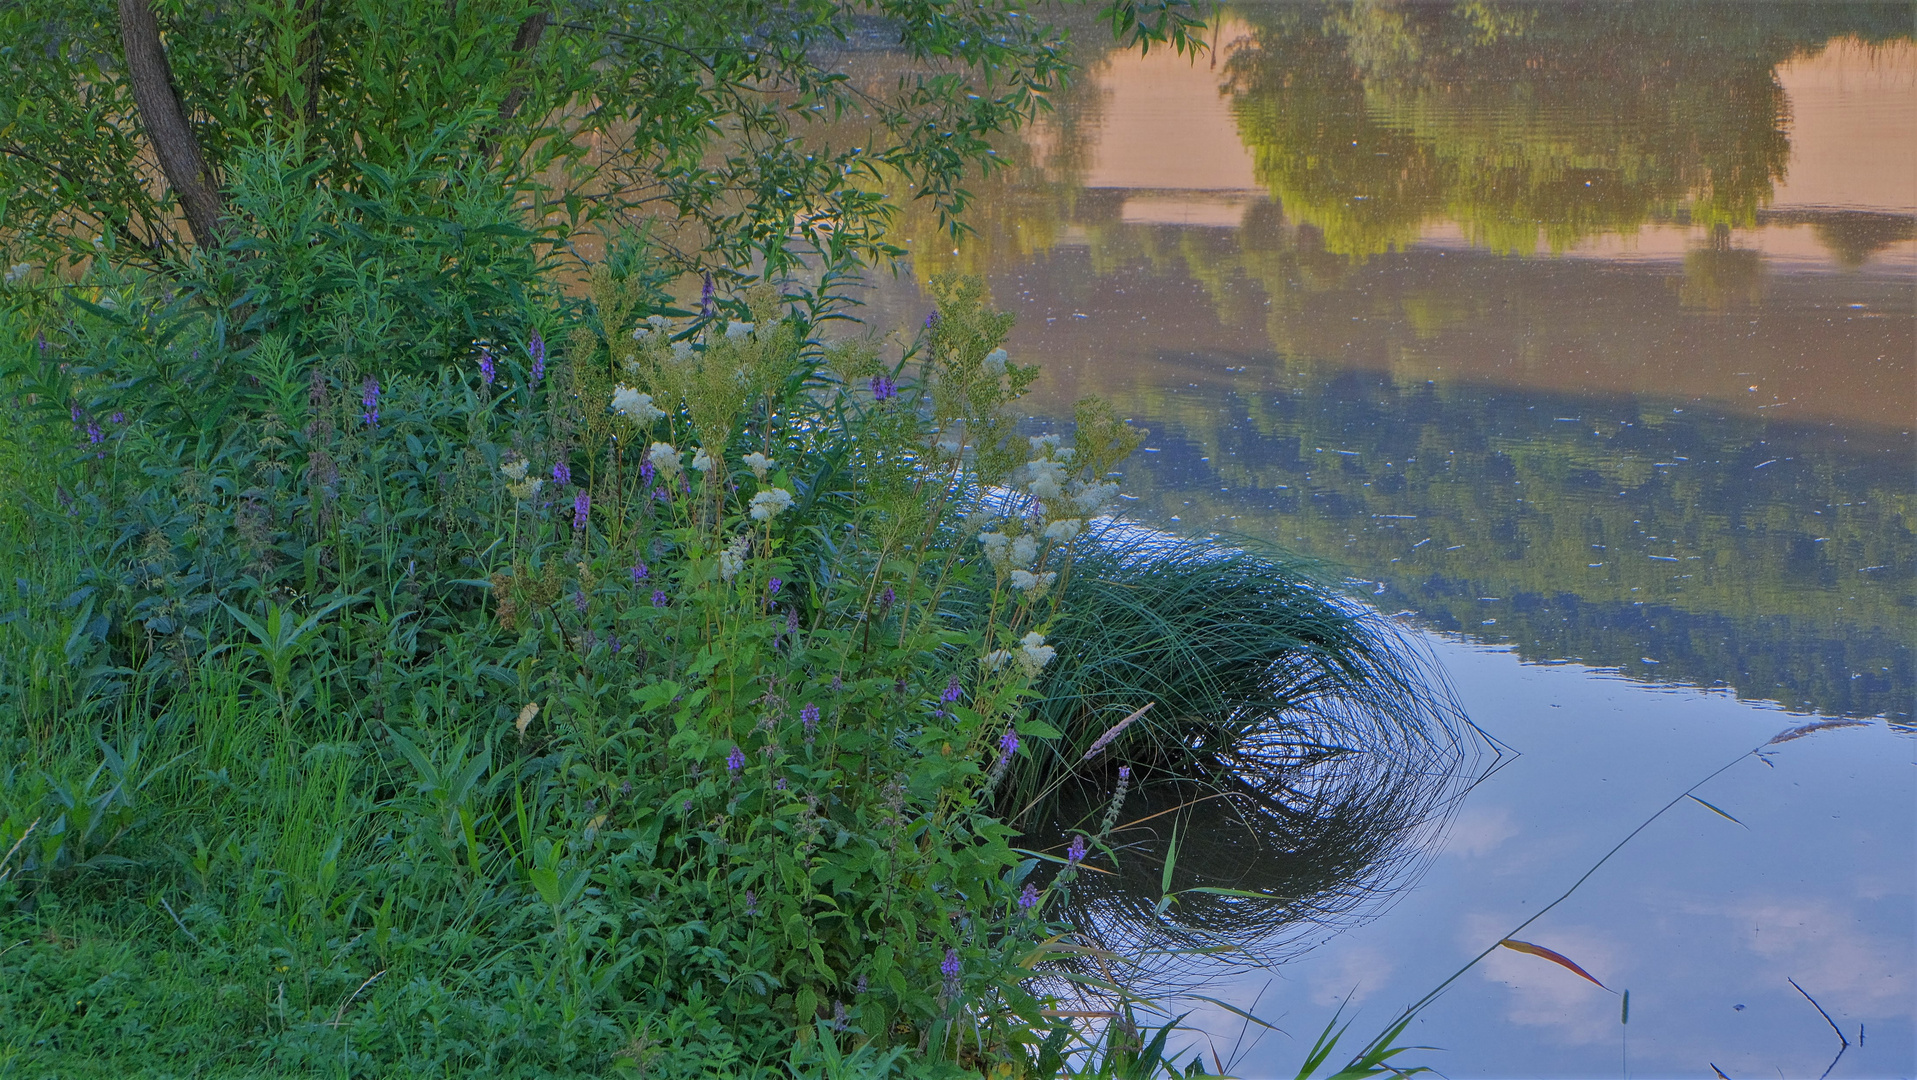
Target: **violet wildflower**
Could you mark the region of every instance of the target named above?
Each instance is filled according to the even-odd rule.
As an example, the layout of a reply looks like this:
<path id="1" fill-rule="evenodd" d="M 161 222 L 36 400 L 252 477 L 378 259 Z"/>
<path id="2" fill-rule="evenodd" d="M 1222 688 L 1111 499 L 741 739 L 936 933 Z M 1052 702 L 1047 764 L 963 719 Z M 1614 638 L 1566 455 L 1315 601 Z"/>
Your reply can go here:
<path id="1" fill-rule="evenodd" d="M 842 691 L 843 685 L 841 675 L 835 674 L 832 679 L 830 684 L 831 690 L 835 693 Z"/>
<path id="2" fill-rule="evenodd" d="M 1118 771 L 1118 775 L 1121 781 L 1129 781 L 1131 774 L 1131 770 L 1129 766 L 1121 766 Z"/>
<path id="3" fill-rule="evenodd" d="M 888 585 L 882 591 L 879 598 L 882 611 L 889 610 L 891 606 L 895 603 L 896 595 L 892 587 Z"/>
<path id="4" fill-rule="evenodd" d="M 574 501 L 574 508 L 573 525 L 574 529 L 585 529 L 588 520 L 591 503 L 591 498 L 589 493 L 582 489 L 576 494 Z"/>
<path id="5" fill-rule="evenodd" d="M 88 442 L 96 444 L 102 442 L 104 438 L 103 432 L 96 422 L 89 421 L 86 425 L 86 430 Z"/>
<path id="6" fill-rule="evenodd" d="M 546 345 L 540 333 L 534 329 L 527 347 L 531 362 L 529 377 L 529 385 L 535 388 L 546 372 Z"/>
<path id="7" fill-rule="evenodd" d="M 1020 740 L 1015 730 L 1008 728 L 1002 736 L 998 744 L 1001 754 L 1001 760 L 1009 759 L 1020 745 Z"/>
<path id="8" fill-rule="evenodd" d="M 83 420 L 83 413 L 80 407 L 75 403 L 70 405 L 70 417 L 73 424 L 77 426 L 82 424 Z"/>
<path id="9" fill-rule="evenodd" d="M 369 376 L 363 384 L 362 402 L 363 408 L 362 419 L 369 426 L 377 426 L 379 419 L 379 412 L 378 408 L 380 393 L 380 385 L 376 379 Z"/>
<path id="10" fill-rule="evenodd" d="M 816 703 L 809 703 L 800 710 L 800 717 L 805 731 L 809 734 L 815 731 L 820 719 L 820 710 Z"/>
<path id="11" fill-rule="evenodd" d="M 1087 852 L 1087 844 L 1084 836 L 1080 834 L 1074 836 L 1067 850 L 1067 860 L 1069 865 L 1075 865 L 1083 860 Z"/>
<path id="12" fill-rule="evenodd" d="M 1038 905 L 1039 895 L 1035 885 L 1027 883 L 1017 899 L 1017 905 L 1021 912 L 1028 912 Z"/>
<path id="13" fill-rule="evenodd" d="M 714 315 L 715 307 L 716 290 L 714 280 L 711 274 L 708 272 L 704 274 L 701 296 L 701 311 L 704 316 Z"/>
<path id="14" fill-rule="evenodd" d="M 682 802 L 682 812 L 689 814 L 693 808 L 692 800 L 687 799 Z"/>
<path id="15" fill-rule="evenodd" d="M 622 645 L 615 635 L 609 635 L 607 640 L 610 652 L 615 655 L 621 651 Z"/>
<path id="16" fill-rule="evenodd" d="M 556 461 L 552 470 L 553 480 L 560 485 L 569 485 L 571 481 L 571 473 L 568 465 L 564 460 Z"/>
<path id="17" fill-rule="evenodd" d="M 619 792 L 622 797 L 629 797 L 632 792 L 632 784 L 630 778 L 622 782 Z"/>
<path id="18" fill-rule="evenodd" d="M 745 911 L 748 916 L 756 916 L 758 912 L 756 896 L 753 890 L 746 890 L 744 895 L 745 901 Z"/>
<path id="19" fill-rule="evenodd" d="M 576 611 L 583 613 L 586 611 L 589 605 L 589 600 L 586 594 L 582 591 L 575 593 L 574 604 Z"/>
<path id="20" fill-rule="evenodd" d="M 489 351 L 483 348 L 478 361 L 478 365 L 482 378 L 482 385 L 490 387 L 496 379 L 495 359 Z"/>
<path id="21" fill-rule="evenodd" d="M 125 416 L 123 411 L 117 411 L 111 415 L 110 421 L 115 425 L 120 425 L 125 423 Z"/>
<path id="22" fill-rule="evenodd" d="M 669 599 L 664 591 L 660 590 L 655 590 L 652 595 L 651 600 L 652 605 L 656 608 L 662 608 L 668 605 Z"/>
<path id="23" fill-rule="evenodd" d="M 897 393 L 896 383 L 886 375 L 876 375 L 870 381 L 869 386 L 876 400 L 881 401 L 896 397 Z"/>
<path id="24" fill-rule="evenodd" d="M 654 464 L 649 458 L 642 458 L 639 469 L 639 473 L 642 483 L 642 487 L 651 483 L 656 471 Z"/>
<path id="25" fill-rule="evenodd" d="M 924 324 L 926 329 L 930 329 L 936 326 L 940 320 L 940 314 L 935 310 L 927 314 Z"/>
<path id="26" fill-rule="evenodd" d="M 950 680 L 947 688 L 941 693 L 941 701 L 948 704 L 957 702 L 963 693 L 960 681 L 955 674 Z"/>
<path id="27" fill-rule="evenodd" d="M 648 566 L 642 561 L 636 561 L 631 570 L 632 579 L 636 582 L 643 581 L 649 577 L 650 571 Z"/>
<path id="28" fill-rule="evenodd" d="M 786 615 L 786 625 L 785 629 L 788 634 L 796 632 L 799 626 L 799 621 L 797 612 L 795 608 L 788 608 Z"/>
<path id="29" fill-rule="evenodd" d="M 736 776 L 742 771 L 745 763 L 745 758 L 741 749 L 735 745 L 726 757 L 726 766 L 729 773 Z"/>
<path id="30" fill-rule="evenodd" d="M 954 980 L 962 973 L 962 964 L 956 949 L 948 948 L 940 969 L 942 974 L 949 980 Z"/>
<path id="31" fill-rule="evenodd" d="M 788 785 L 786 779 L 782 777 L 776 780 L 774 786 L 775 790 L 783 791 L 787 789 Z"/>
<path id="32" fill-rule="evenodd" d="M 774 577 L 768 582 L 767 591 L 768 595 L 776 595 L 782 587 L 783 583 L 782 578 Z"/>

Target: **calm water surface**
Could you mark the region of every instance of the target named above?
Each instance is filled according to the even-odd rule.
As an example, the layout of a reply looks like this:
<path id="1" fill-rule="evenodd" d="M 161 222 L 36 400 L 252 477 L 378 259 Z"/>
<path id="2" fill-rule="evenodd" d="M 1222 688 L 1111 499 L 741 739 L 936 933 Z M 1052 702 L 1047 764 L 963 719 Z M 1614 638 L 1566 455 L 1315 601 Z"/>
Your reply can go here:
<path id="1" fill-rule="evenodd" d="M 868 296 L 876 325 L 913 324 L 927 308 L 918 284 L 945 268 L 985 273 L 1000 304 L 1020 314 L 1011 347 L 1047 367 L 1034 410 L 1060 417 L 1079 394 L 1099 393 L 1153 432 L 1126 479 L 1136 517 L 1170 528 L 1256 535 L 1339 565 L 1371 601 L 1429 643 L 1473 721 L 1512 749 L 1436 834 L 1412 832 L 1363 916 L 1264 928 L 1266 962 L 1211 978 L 1204 991 L 1273 1019 L 1285 1031 L 1256 1038 L 1225 1010 L 1194 1003 L 1198 1040 L 1245 1075 L 1288 1075 L 1340 1000 L 1366 1035 L 1569 885 L 1658 806 L 1782 730 L 1820 717 L 1862 719 L 1746 757 L 1697 793 L 1736 822 L 1689 801 L 1666 815 L 1522 937 L 1568 955 L 1633 1004 L 1625 1026 L 1615 996 L 1535 957 L 1500 951 L 1455 985 L 1409 1032 L 1446 1076 L 1819 1076 L 1840 1046 L 1790 978 L 1815 997 L 1852 1042 L 1831 1076 L 1917 1074 L 1917 780 L 1911 731 L 1917 610 L 1917 309 L 1917 58 L 1909 4 L 1622 5 L 1245 5 L 1220 22 L 1206 58 L 1107 56 L 980 192 L 977 235 L 956 248 L 927 222 L 908 221 L 914 263 Z"/>

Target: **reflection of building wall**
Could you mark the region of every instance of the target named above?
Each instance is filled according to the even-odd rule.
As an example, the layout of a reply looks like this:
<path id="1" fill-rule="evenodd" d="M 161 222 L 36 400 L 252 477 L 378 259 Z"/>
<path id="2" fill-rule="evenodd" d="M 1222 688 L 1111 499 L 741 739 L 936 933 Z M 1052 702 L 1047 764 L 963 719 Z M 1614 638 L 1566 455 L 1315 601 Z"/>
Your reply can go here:
<path id="1" fill-rule="evenodd" d="M 1777 76 L 1790 100 L 1791 158 L 1784 178 L 1776 187 L 1772 208 L 1863 208 L 1917 215 L 1917 44 L 1908 40 L 1869 45 L 1851 37 L 1833 41 L 1815 55 L 1791 59 L 1778 67 Z"/>

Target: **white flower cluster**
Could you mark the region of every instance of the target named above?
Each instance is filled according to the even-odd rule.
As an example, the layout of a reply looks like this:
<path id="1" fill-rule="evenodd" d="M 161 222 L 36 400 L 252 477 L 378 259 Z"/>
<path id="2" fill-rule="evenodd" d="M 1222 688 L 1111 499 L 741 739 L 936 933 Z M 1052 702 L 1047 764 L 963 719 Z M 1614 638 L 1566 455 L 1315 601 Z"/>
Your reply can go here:
<path id="1" fill-rule="evenodd" d="M 635 328 L 632 333 L 632 338 L 636 341 L 642 341 L 650 337 L 654 334 L 665 334 L 669 333 L 670 320 L 662 315 L 655 314 L 647 317 L 645 326 Z"/>
<path id="2" fill-rule="evenodd" d="M 500 472 L 508 481 L 508 489 L 517 499 L 528 500 L 535 498 L 543 486 L 544 482 L 543 478 L 535 477 L 528 478 L 529 462 L 523 458 L 514 458 L 503 462 L 500 466 Z"/>
<path id="3" fill-rule="evenodd" d="M 750 515 L 754 520 L 769 521 L 793 504 L 793 497 L 789 491 L 774 487 L 756 493 L 750 501 Z"/>
<path id="4" fill-rule="evenodd" d="M 764 453 L 756 451 L 744 456 L 743 461 L 751 470 L 760 482 L 764 482 L 771 469 L 776 468 L 777 462 L 767 457 Z"/>
<path id="5" fill-rule="evenodd" d="M 719 573 L 722 580 L 729 581 L 743 569 L 750 549 L 750 538 L 742 535 L 736 538 L 719 554 Z"/>
<path id="6" fill-rule="evenodd" d="M 614 411 L 643 424 L 650 423 L 666 416 L 664 411 L 656 407 L 651 396 L 626 385 L 621 384 L 616 387 L 612 395 L 611 406 Z"/>
<path id="7" fill-rule="evenodd" d="M 1034 677 L 1055 658 L 1056 652 L 1054 647 L 1045 643 L 1044 635 L 1032 631 L 1023 637 L 1017 650 L 1000 649 L 987 653 L 980 662 L 989 671 L 1001 670 L 1009 662 L 1016 662 L 1022 675 L 1027 678 Z"/>
<path id="8" fill-rule="evenodd" d="M 10 266 L 4 273 L 4 282 L 8 285 L 14 284 L 25 278 L 32 268 L 31 263 L 21 262 Z"/>
<path id="9" fill-rule="evenodd" d="M 755 332 L 756 324 L 752 322 L 733 321 L 729 320 L 724 331 L 725 338 L 735 340 L 749 337 Z"/>
<path id="10" fill-rule="evenodd" d="M 670 481 L 679 475 L 682 468 L 679 450 L 670 444 L 653 442 L 648 450 L 647 457 L 657 471 L 662 480 Z"/>
<path id="11" fill-rule="evenodd" d="M 689 467 L 703 475 L 709 475 L 715 465 L 715 461 L 702 445 L 696 449 Z"/>

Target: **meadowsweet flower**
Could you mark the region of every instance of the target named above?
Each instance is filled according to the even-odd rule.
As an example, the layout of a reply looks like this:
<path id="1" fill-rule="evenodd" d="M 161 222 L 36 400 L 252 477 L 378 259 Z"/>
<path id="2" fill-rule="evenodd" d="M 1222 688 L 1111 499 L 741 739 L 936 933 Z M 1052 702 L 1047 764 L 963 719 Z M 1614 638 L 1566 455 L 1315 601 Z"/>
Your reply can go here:
<path id="1" fill-rule="evenodd" d="M 1116 483 L 1106 482 L 1083 485 L 1072 497 L 1073 504 L 1080 513 L 1089 516 L 1094 516 L 1103 512 L 1116 500 L 1120 486 Z"/>
<path id="2" fill-rule="evenodd" d="M 1008 557 L 1008 561 L 1011 566 L 1021 568 L 1029 568 L 1036 559 L 1038 552 L 1038 541 L 1029 535 L 1022 535 L 1012 542 Z"/>
<path id="3" fill-rule="evenodd" d="M 745 763 L 745 758 L 741 749 L 735 745 L 728 754 L 726 758 L 726 767 L 730 775 L 736 776 L 742 771 Z"/>
<path id="4" fill-rule="evenodd" d="M 1039 899 L 1039 894 L 1034 884 L 1026 883 L 1017 900 L 1017 905 L 1021 912 L 1028 912 L 1038 905 Z"/>
<path id="5" fill-rule="evenodd" d="M 756 451 L 744 456 L 743 461 L 751 470 L 759 481 L 763 482 L 772 468 L 776 467 L 777 462 L 767 457 L 764 453 Z"/>
<path id="6" fill-rule="evenodd" d="M 554 482 L 562 486 L 569 485 L 571 481 L 571 475 L 569 466 L 564 460 L 556 461 L 551 472 Z"/>
<path id="7" fill-rule="evenodd" d="M 478 366 L 482 377 L 482 385 L 487 386 L 493 385 L 496 379 L 496 371 L 494 358 L 489 351 L 482 349 L 478 362 Z"/>
<path id="8" fill-rule="evenodd" d="M 643 581 L 649 578 L 650 572 L 649 567 L 642 561 L 636 561 L 631 570 L 632 579 L 636 582 Z"/>
<path id="9" fill-rule="evenodd" d="M 994 566 L 1003 567 L 1007 564 L 1010 537 L 997 531 L 986 531 L 979 534 L 978 539 L 988 559 Z"/>
<path id="10" fill-rule="evenodd" d="M 719 573 L 722 579 L 729 581 L 743 569 L 749 549 L 750 539 L 744 536 L 736 537 L 719 556 Z"/>
<path id="11" fill-rule="evenodd" d="M 896 397 L 897 393 L 896 383 L 886 375 L 881 374 L 872 377 L 869 386 L 876 400 L 881 401 Z"/>
<path id="12" fill-rule="evenodd" d="M 611 406 L 614 411 L 643 424 L 647 424 L 662 418 L 667 414 L 656 406 L 650 394 L 643 393 L 622 383 L 615 388 L 611 401 Z"/>
<path id="13" fill-rule="evenodd" d="M 728 339 L 736 340 L 751 336 L 755 329 L 755 323 L 729 320 L 724 331 L 724 336 Z"/>
<path id="14" fill-rule="evenodd" d="M 1048 525 L 1043 534 L 1045 539 L 1054 541 L 1067 542 L 1073 539 L 1081 531 L 1083 523 L 1080 519 L 1065 518 L 1053 521 Z"/>
<path id="15" fill-rule="evenodd" d="M 667 316 L 655 313 L 646 317 L 646 324 L 656 332 L 666 331 L 670 326 L 670 320 Z"/>
<path id="16" fill-rule="evenodd" d="M 1011 571 L 1009 582 L 1014 590 L 1041 593 L 1057 579 L 1057 572 L 1050 571 L 1034 573 L 1030 571 L 1020 569 Z"/>
<path id="17" fill-rule="evenodd" d="M 532 333 L 527 347 L 531 363 L 529 375 L 529 385 L 536 388 L 537 384 L 544 376 L 546 369 L 546 343 L 536 328 Z"/>
<path id="18" fill-rule="evenodd" d="M 1019 664 L 1028 677 L 1034 676 L 1050 663 L 1056 654 L 1055 648 L 1045 643 L 1045 637 L 1035 631 L 1025 635 L 1020 642 Z"/>
<path id="19" fill-rule="evenodd" d="M 647 461 L 668 481 L 678 476 L 682 468 L 679 451 L 673 445 L 654 441 L 647 452 Z"/>
<path id="20" fill-rule="evenodd" d="M 769 521 L 788 508 L 793 504 L 793 498 L 790 492 L 777 487 L 766 489 L 755 494 L 750 501 L 750 515 L 754 520 Z"/>
<path id="21" fill-rule="evenodd" d="M 575 530 L 585 529 L 589 518 L 589 512 L 591 504 L 591 495 L 582 488 L 576 494 L 574 500 L 574 514 L 572 523 Z"/>
<path id="22" fill-rule="evenodd" d="M 986 653 L 981 659 L 981 665 L 988 671 L 997 671 L 1003 668 L 1005 664 L 1012 659 L 1012 654 L 1009 650 L 999 649 Z"/>
<path id="23" fill-rule="evenodd" d="M 680 340 L 671 343 L 671 358 L 675 361 L 684 362 L 690 359 L 695 351 L 692 342 Z"/>
<path id="24" fill-rule="evenodd" d="M 694 470 L 704 474 L 709 474 L 714 466 L 714 461 L 704 447 L 697 447 L 695 451 L 690 466 Z"/>
<path id="25" fill-rule="evenodd" d="M 632 329 L 631 336 L 634 341 L 643 341 L 651 336 L 653 332 L 651 328 L 643 326 L 639 326 Z"/>
<path id="26" fill-rule="evenodd" d="M 1027 486 L 1033 495 L 1041 499 L 1054 500 L 1063 496 L 1066 477 L 1066 466 L 1059 461 L 1048 459 L 1036 459 L 1028 462 L 1027 468 L 1031 478 Z"/>
<path id="27" fill-rule="evenodd" d="M 982 365 L 987 372 L 997 375 L 1004 374 L 1006 370 L 1009 357 L 1007 351 L 1002 348 L 995 348 L 984 357 Z"/>
<path id="28" fill-rule="evenodd" d="M 1067 862 L 1074 865 L 1083 860 L 1087 852 L 1087 844 L 1084 836 L 1082 834 L 1074 836 L 1067 850 Z"/>
<path id="29" fill-rule="evenodd" d="M 652 606 L 656 608 L 663 608 L 669 604 L 669 599 L 664 591 L 660 590 L 655 590 L 652 595 L 651 600 Z"/>
<path id="30" fill-rule="evenodd" d="M 362 403 L 363 407 L 362 419 L 369 426 L 377 426 L 379 419 L 379 409 L 380 385 L 376 379 L 370 376 L 363 383 Z"/>
<path id="31" fill-rule="evenodd" d="M 1044 454 L 1049 450 L 1056 450 L 1061 444 L 1061 436 L 1057 434 L 1047 434 L 1028 437 L 1028 444 L 1032 453 L 1036 455 Z"/>

